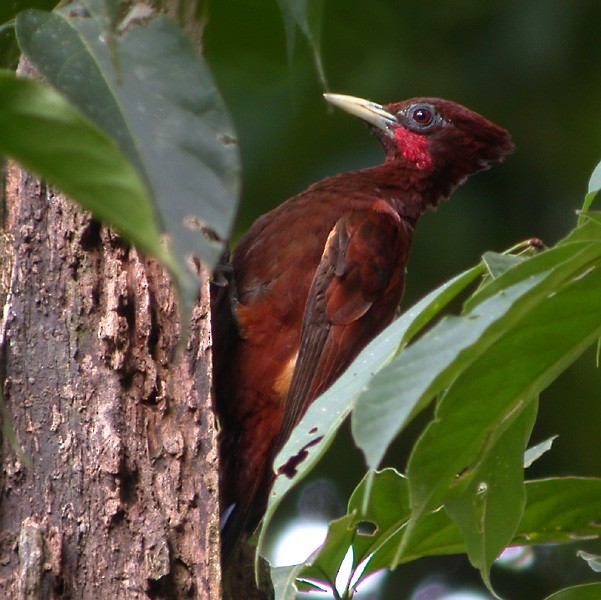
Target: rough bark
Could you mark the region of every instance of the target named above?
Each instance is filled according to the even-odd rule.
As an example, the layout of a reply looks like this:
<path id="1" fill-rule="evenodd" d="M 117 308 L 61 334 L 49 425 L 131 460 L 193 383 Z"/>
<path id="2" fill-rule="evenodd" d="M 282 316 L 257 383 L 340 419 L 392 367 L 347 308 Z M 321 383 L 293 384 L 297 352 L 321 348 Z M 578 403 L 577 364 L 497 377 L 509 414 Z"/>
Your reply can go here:
<path id="1" fill-rule="evenodd" d="M 179 346 L 178 311 L 173 289 L 159 264 L 141 257 L 118 237 L 79 208 L 13 165 L 7 171 L 5 194 L 6 211 L 2 268 L 2 353 L 0 359 L 5 411 L 4 432 L 14 431 L 16 443 L 4 434 L 1 449 L 0 496 L 0 597 L 21 599 L 220 598 L 216 430 L 210 403 L 210 334 L 206 277 L 190 325 L 188 340 Z"/>

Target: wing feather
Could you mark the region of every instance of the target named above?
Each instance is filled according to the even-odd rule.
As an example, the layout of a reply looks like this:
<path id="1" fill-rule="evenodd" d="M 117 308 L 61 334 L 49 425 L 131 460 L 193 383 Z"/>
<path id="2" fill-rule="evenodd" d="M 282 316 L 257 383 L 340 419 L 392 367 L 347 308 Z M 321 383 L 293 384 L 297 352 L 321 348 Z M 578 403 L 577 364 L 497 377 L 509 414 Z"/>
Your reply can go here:
<path id="1" fill-rule="evenodd" d="M 279 451 L 311 402 L 345 370 L 363 347 L 392 320 L 403 291 L 405 265 L 408 258 L 412 229 L 394 213 L 370 210 L 351 211 L 339 219 L 328 237 L 308 295 L 303 318 L 299 351 L 286 403 L 282 426 L 273 454 Z"/>

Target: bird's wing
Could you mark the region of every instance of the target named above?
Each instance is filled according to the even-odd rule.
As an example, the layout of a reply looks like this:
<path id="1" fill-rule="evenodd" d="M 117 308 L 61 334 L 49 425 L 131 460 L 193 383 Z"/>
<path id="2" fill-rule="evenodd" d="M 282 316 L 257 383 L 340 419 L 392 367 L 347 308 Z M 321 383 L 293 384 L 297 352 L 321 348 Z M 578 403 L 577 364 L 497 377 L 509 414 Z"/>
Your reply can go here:
<path id="1" fill-rule="evenodd" d="M 412 228 L 390 209 L 381 211 L 371 210 L 352 211 L 340 218 L 328 236 L 319 265 L 312 282 L 304 312 L 299 351 L 286 403 L 281 431 L 274 449 L 274 456 L 281 448 L 313 399 L 328 387 L 348 366 L 362 348 L 392 319 L 402 293 L 405 267 L 410 248 Z M 380 306 L 386 294 L 385 306 Z"/>

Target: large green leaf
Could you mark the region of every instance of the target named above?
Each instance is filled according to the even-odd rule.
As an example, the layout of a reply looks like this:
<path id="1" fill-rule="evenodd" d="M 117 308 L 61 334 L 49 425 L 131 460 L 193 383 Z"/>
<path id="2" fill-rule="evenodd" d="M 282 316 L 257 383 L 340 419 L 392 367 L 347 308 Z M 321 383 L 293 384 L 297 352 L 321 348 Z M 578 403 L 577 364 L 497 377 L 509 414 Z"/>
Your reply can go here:
<path id="1" fill-rule="evenodd" d="M 12 72 L 0 70 L 0 154 L 13 158 L 32 171 L 48 180 L 102 219 L 115 226 L 119 232 L 146 252 L 158 256 L 166 263 L 172 265 L 172 260 L 162 247 L 159 234 L 145 188 L 136 171 L 122 154 L 116 144 L 55 91 L 40 83 L 16 78 Z"/>
<path id="2" fill-rule="evenodd" d="M 500 263 L 493 269 L 498 277 L 480 288 L 468 305 L 472 308 L 466 315 L 442 321 L 411 346 L 397 353 L 404 336 L 395 327 L 408 327 L 402 320 L 392 325 L 327 393 L 315 401 L 295 435 L 295 441 L 284 448 L 276 464 L 284 462 L 291 456 L 301 457 L 303 451 L 310 453 L 299 465 L 299 478 L 315 459 L 310 445 L 323 435 L 328 439 L 332 430 L 357 402 L 370 394 L 383 403 L 387 402 L 387 394 L 374 394 L 374 385 L 392 366 L 421 345 L 436 352 L 421 351 L 422 369 L 407 369 L 405 379 L 425 377 L 441 357 L 455 369 L 444 381 L 449 384 L 455 381 L 439 409 L 439 415 L 447 417 L 444 403 L 458 396 L 465 402 L 462 418 L 449 421 L 452 425 L 440 441 L 430 439 L 435 458 L 424 462 L 423 473 L 433 470 L 432 483 L 439 482 L 441 469 L 445 473 L 440 488 L 415 513 L 407 512 L 403 518 L 412 520 L 410 537 L 398 535 L 377 541 L 386 548 L 386 566 L 393 563 L 394 556 L 404 562 L 420 544 L 434 544 L 439 551 L 458 551 L 464 547 L 456 538 L 445 541 L 445 531 L 457 531 L 443 512 L 433 512 L 435 501 L 460 494 L 471 483 L 476 472 L 497 476 L 490 465 L 494 456 L 491 452 L 507 430 L 529 405 L 529 401 L 600 333 L 601 316 L 596 308 L 601 302 L 600 270 L 591 268 L 601 261 L 601 227 L 587 227 L 587 232 L 573 241 L 514 265 Z M 480 545 L 480 564 L 486 569 L 503 544 L 511 538 L 520 510 L 519 501 L 515 512 L 502 522 L 499 531 L 487 531 L 488 541 Z M 514 472 L 510 473 L 513 490 L 521 478 L 521 462 L 525 439 L 521 434 L 518 454 L 512 450 Z M 291 483 L 283 475 L 276 480 L 270 511 L 274 510 Z M 449 322 L 460 330 L 454 339 L 460 345 L 459 350 L 449 345 L 449 337 L 439 336 Z M 540 352 L 538 347 L 541 331 L 548 323 L 553 343 Z M 393 404 L 381 411 L 376 402 L 372 408 L 380 420 L 390 420 L 396 408 Z M 567 322 L 568 336 L 556 335 L 565 311 Z M 404 380 L 397 377 L 389 380 L 390 390 L 396 393 Z M 382 429 L 373 428 L 374 443 L 382 438 Z M 369 506 L 361 506 L 360 515 L 378 503 L 371 497 Z M 504 497 L 495 495 L 493 504 L 496 512 Z M 526 369 L 518 368 L 522 355 L 529 359 Z M 368 565 L 368 571 L 378 563 L 379 550 Z M 366 546 L 356 547 L 356 560 L 360 560 Z M 534 380 L 529 380 L 527 370 L 533 368 Z M 512 381 L 513 370 L 518 369 L 519 377 Z M 408 418 L 417 410 L 414 405 L 407 413 Z M 474 323 L 478 326 L 476 333 L 469 332 Z M 406 530 L 404 521 L 395 525 Z M 486 343 L 478 345 L 483 335 Z M 361 489 L 367 493 L 369 484 Z"/>
<path id="3" fill-rule="evenodd" d="M 597 259 L 600 266 L 583 274 L 578 267 L 585 256 L 592 257 L 601 250 L 601 244 L 593 244 L 586 251 L 575 254 L 574 260 L 559 264 L 555 274 L 572 272 L 573 279 L 564 285 L 546 289 L 546 294 L 530 305 L 530 310 L 520 316 L 495 344 L 483 349 L 481 355 L 459 376 L 438 406 L 435 418 L 415 445 L 409 460 L 407 473 L 410 484 L 412 507 L 418 512 L 437 506 L 470 482 L 477 467 L 500 436 L 528 404 L 528 400 L 539 393 L 546 386 L 601 335 L 601 254 Z M 478 306 L 483 308 L 488 300 Z"/>
<path id="4" fill-rule="evenodd" d="M 362 511 L 363 498 L 367 485 L 367 477 L 358 485 L 349 502 L 348 514 L 337 522 L 343 523 L 345 528 L 342 532 L 337 528 L 329 534 L 322 548 L 310 559 L 311 566 L 301 570 L 296 576 L 327 586 L 334 577 L 331 558 L 344 556 L 351 545 L 353 552 L 353 569 L 363 569 L 362 562 L 369 558 L 366 568 L 357 574 L 363 578 L 376 571 L 394 566 L 395 554 L 411 514 L 407 480 L 392 468 L 374 474 L 371 490 L 371 502 L 366 512 Z M 529 546 L 541 543 L 574 543 L 580 539 L 601 537 L 596 523 L 601 510 L 601 479 L 571 477 L 546 479 L 526 482 L 527 503 L 522 518 L 510 543 L 517 546 Z M 427 556 L 463 553 L 467 550 L 463 535 L 444 510 L 437 510 L 422 516 L 399 562 L 405 563 Z M 374 525 L 366 531 L 366 524 Z"/>
<path id="5" fill-rule="evenodd" d="M 352 417 L 353 434 L 358 445 L 363 451 L 369 466 L 377 467 L 390 444 L 415 413 L 420 410 L 436 395 L 447 387 L 481 355 L 526 315 L 536 310 L 538 305 L 562 283 L 579 274 L 601 259 L 601 242 L 583 242 L 566 245 L 542 253 L 512 268 L 480 290 L 468 306 L 469 310 L 462 317 L 446 317 L 422 338 L 402 352 L 372 378 L 363 394 L 358 398 Z M 517 352 L 528 352 L 529 346 L 513 348 L 511 358 L 515 358 Z M 562 308 L 557 307 L 559 317 L 563 316 Z M 533 345 L 537 340 L 529 340 Z"/>
<path id="6" fill-rule="evenodd" d="M 567 477 L 545 479 L 526 482 L 527 501 L 523 515 L 510 546 L 528 546 L 547 543 L 574 543 L 581 539 L 599 538 L 601 534 L 596 523 L 601 510 L 601 478 L 588 478 Z M 461 553 L 466 551 L 465 541 L 460 531 L 444 510 L 436 510 L 425 515 L 420 519 L 403 551 L 400 562 L 405 563 L 426 556 Z M 393 565 L 394 556 L 404 532 L 402 526 L 410 517 L 410 511 L 402 511 L 398 516 L 397 532 L 383 543 L 368 565 L 367 573 Z M 378 490 L 374 482 L 374 494 Z"/>
<path id="7" fill-rule="evenodd" d="M 281 501 L 292 487 L 298 483 L 313 467 L 330 445 L 340 425 L 352 410 L 357 398 L 369 391 L 372 380 L 407 344 L 419 331 L 434 319 L 445 307 L 481 275 L 485 272 L 485 263 L 481 263 L 439 287 L 407 311 L 369 344 L 343 375 L 321 396 L 312 404 L 275 461 L 276 466 L 284 464 L 292 457 L 303 457 L 298 465 L 294 478 L 290 479 L 285 475 L 278 476 L 272 490 L 259 545 L 261 549 L 267 527 Z M 520 260 L 514 256 L 515 260 L 503 261 L 505 267 Z M 493 261 L 493 256 L 488 256 L 489 263 Z M 521 245 L 515 248 L 521 250 Z"/>
<path id="8" fill-rule="evenodd" d="M 117 65 L 103 34 L 101 19 L 76 17 L 27 10 L 17 18 L 17 33 L 20 46 L 48 81 L 63 93 L 115 140 L 142 175 L 156 204 L 157 216 L 171 237 L 173 247 L 181 265 L 185 265 L 190 255 L 198 256 L 211 267 L 216 263 L 223 246 L 213 240 L 213 233 L 222 240 L 228 237 L 237 202 L 239 167 L 238 149 L 230 119 L 206 65 L 182 31 L 166 17 L 159 16 L 146 23 L 130 23 L 118 40 Z"/>

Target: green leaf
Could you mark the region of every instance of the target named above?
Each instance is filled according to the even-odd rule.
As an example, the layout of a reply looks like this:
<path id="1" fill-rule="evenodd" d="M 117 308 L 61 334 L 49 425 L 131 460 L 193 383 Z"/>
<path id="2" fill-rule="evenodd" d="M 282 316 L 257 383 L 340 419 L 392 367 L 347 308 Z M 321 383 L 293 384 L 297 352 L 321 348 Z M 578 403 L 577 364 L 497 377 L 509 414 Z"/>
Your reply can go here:
<path id="1" fill-rule="evenodd" d="M 69 98 L 114 139 L 140 172 L 154 199 L 159 219 L 171 237 L 174 251 L 181 265 L 187 265 L 189 255 L 197 255 L 211 268 L 216 262 L 223 246 L 205 232 L 214 232 L 221 240 L 228 237 L 236 206 L 239 188 L 239 162 L 236 139 L 229 117 L 206 65 L 182 31 L 166 17 L 159 16 L 145 24 L 131 24 L 119 39 L 120 72 L 117 72 L 97 19 L 67 16 L 27 10 L 17 18 L 17 34 L 22 49 L 49 82 Z"/>
<path id="2" fill-rule="evenodd" d="M 357 486 L 349 502 L 347 518 L 343 516 L 346 534 L 329 535 L 320 550 L 312 559 L 313 566 L 328 571 L 328 579 L 333 577 L 331 566 L 321 566 L 321 556 L 344 556 L 350 546 L 353 550 L 353 570 L 368 557 L 368 562 L 361 574 L 362 579 L 381 569 L 394 567 L 396 553 L 411 514 L 407 480 L 392 468 L 374 473 L 368 510 L 362 513 L 362 501 L 367 485 L 367 477 Z M 568 477 L 545 479 L 525 482 L 527 500 L 524 512 L 510 545 L 529 546 L 541 543 L 573 543 L 579 540 L 601 537 L 598 520 L 601 509 L 601 479 Z M 458 527 L 453 523 L 445 510 L 439 509 L 422 516 L 417 523 L 400 559 L 402 564 L 427 556 L 466 553 L 466 543 Z M 356 532 L 357 526 L 365 521 L 377 526 L 371 535 L 361 535 Z M 305 569 L 297 576 L 305 577 Z"/>
<path id="3" fill-rule="evenodd" d="M 595 263 L 598 246 L 601 242 L 601 228 L 596 225 L 574 229 L 565 240 L 561 240 L 556 246 L 538 254 L 511 269 L 507 270 L 499 277 L 486 286 L 479 288 L 475 294 L 465 302 L 464 313 L 472 311 L 480 304 L 490 298 L 501 293 L 512 285 L 544 273 L 552 278 L 544 285 L 550 287 L 560 284 L 566 277 L 570 277 L 570 271 L 575 260 L 575 268 L 585 268 L 591 263 Z M 580 258 L 576 258 L 581 251 L 585 253 Z M 576 234 L 579 229 L 583 230 L 577 238 Z M 593 257 L 589 259 L 588 252 L 592 252 Z M 565 263 L 565 271 L 560 266 Z"/>
<path id="4" fill-rule="evenodd" d="M 297 577 L 303 567 L 302 563 L 301 565 L 296 565 L 284 567 L 271 567 L 271 576 L 274 589 L 275 600 L 296 600 L 298 592 L 294 584 Z"/>
<path id="5" fill-rule="evenodd" d="M 601 583 L 591 583 L 568 588 L 565 589 L 551 595 L 545 600 L 599 600 L 601 597 Z"/>
<path id="6" fill-rule="evenodd" d="M 357 401 L 352 417 L 353 433 L 357 444 L 364 452 L 368 466 L 374 468 L 379 464 L 391 442 L 415 414 L 430 402 L 432 398 L 446 388 L 481 355 L 526 315 L 536 310 L 538 305 L 563 282 L 581 273 L 592 264 L 601 261 L 601 245 L 582 242 L 544 252 L 517 265 L 478 291 L 468 304 L 469 310 L 461 317 L 446 317 L 419 340 L 407 348 L 375 375 Z M 511 360 L 515 360 L 516 352 L 522 353 L 528 350 L 527 345 L 511 348 Z M 562 317 L 564 311 L 559 307 L 557 311 Z M 465 425 L 478 425 L 468 421 Z M 460 472 L 464 465 L 455 472 Z M 535 344 L 534 340 L 526 341 Z"/>
<path id="7" fill-rule="evenodd" d="M 338 429 L 353 407 L 355 398 L 359 395 L 373 374 L 379 370 L 415 335 L 483 272 L 483 265 L 477 265 L 449 281 L 432 292 L 403 314 L 365 348 L 342 376 L 326 392 L 313 402 L 274 461 L 275 466 L 284 464 L 292 457 L 306 453 L 305 458 L 299 464 L 297 473 L 292 480 L 283 474 L 277 477 L 271 492 L 258 547 L 261 550 L 268 526 L 280 503 L 293 486 L 306 476 L 331 444 Z"/>
<path id="8" fill-rule="evenodd" d="M 601 529 L 599 525 L 599 515 L 601 515 L 601 479 L 597 478 L 567 477 L 563 478 L 550 478 L 526 482 L 527 504 L 525 512 L 512 545 L 527 545 L 551 543 L 572 543 L 579 540 L 597 538 L 601 537 Z"/>
<path id="9" fill-rule="evenodd" d="M 18 60 L 20 54 L 14 31 L 14 20 L 17 14 L 24 9 L 35 8 L 45 10 L 51 10 L 58 4 L 58 0 L 0 0 L 0 68 L 8 68 L 12 69 L 16 68 Z"/>
<path id="10" fill-rule="evenodd" d="M 100 218 L 115 226 L 122 235 L 146 252 L 158 256 L 167 264 L 173 264 L 172 259 L 162 248 L 159 234 L 144 186 L 135 170 L 122 154 L 116 144 L 87 119 L 59 94 L 41 83 L 16 78 L 12 72 L 0 71 L 0 154 L 11 157 L 33 172 L 46 179 Z"/>
<path id="11" fill-rule="evenodd" d="M 598 213 L 588 213 L 584 216 L 586 217 L 584 222 L 573 230 L 562 240 L 556 245 L 558 246 L 567 245 L 575 242 L 588 241 L 601 241 L 601 222 L 599 219 Z"/>
<path id="12" fill-rule="evenodd" d="M 601 510 L 601 479 L 568 477 L 544 479 L 526 482 L 527 503 L 521 520 L 510 546 L 528 546 L 547 543 L 573 543 L 579 540 L 599 538 L 601 534 L 597 521 Z M 467 550 L 463 536 L 444 510 L 437 510 L 420 517 L 400 558 L 400 564 L 428 556 L 463 553 Z M 400 545 L 404 530 L 400 529 L 382 544 L 369 563 L 365 572 L 365 576 L 379 569 L 393 566 L 396 551 Z M 397 515 L 399 525 L 405 523 L 409 517 L 407 511 L 401 510 Z M 375 481 L 374 494 L 378 490 Z"/>
<path id="13" fill-rule="evenodd" d="M 301 579 L 317 583 L 333 590 L 336 586 L 336 578 L 348 550 L 357 534 L 353 525 L 354 517 L 351 513 L 330 523 L 327 536 L 331 543 L 324 545 L 311 560 L 311 564 L 304 567 L 299 575 Z"/>
<path id="14" fill-rule="evenodd" d="M 530 303 L 529 310 L 523 312 L 494 344 L 481 350 L 481 354 L 456 380 L 439 405 L 435 418 L 415 445 L 408 464 L 408 473 L 413 507 L 419 511 L 436 506 L 469 482 L 475 467 L 495 441 L 527 405 L 527 399 L 534 397 L 601 335 L 601 268 L 597 268 L 561 286 L 537 285 L 537 302 Z M 564 262 L 554 271 L 555 276 L 571 271 L 573 276 L 577 276 L 584 254 L 578 253 L 570 267 Z M 591 256 L 601 249 L 601 244 L 595 244 L 585 254 Z M 543 281 L 556 279 L 549 274 Z M 538 342 L 546 339 L 544 347 Z"/>
<path id="15" fill-rule="evenodd" d="M 449 499 L 445 505 L 446 511 L 459 527 L 466 541 L 468 556 L 472 565 L 478 569 L 486 586 L 494 594 L 490 580 L 490 569 L 493 563 L 512 540 L 522 517 L 526 501 L 523 471 L 523 455 L 536 418 L 538 402 L 535 398 L 517 419 L 499 438 L 492 448 L 476 468 L 470 484 L 460 495 Z"/>
<path id="16" fill-rule="evenodd" d="M 599 163 L 594 170 L 589 181 L 588 192 L 585 197 L 581 211 L 578 220 L 578 225 L 582 225 L 586 219 L 585 213 L 589 210 L 601 187 L 601 163 Z"/>

